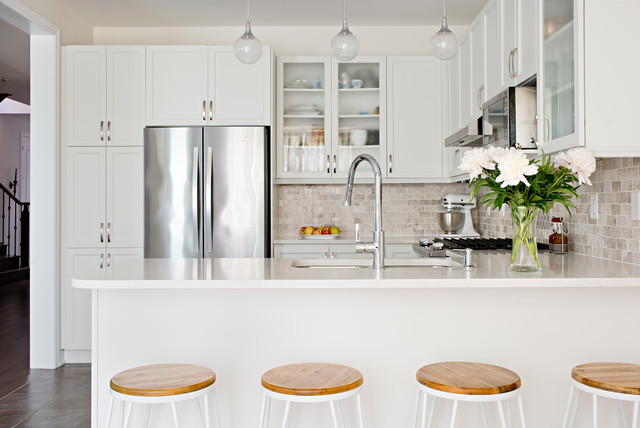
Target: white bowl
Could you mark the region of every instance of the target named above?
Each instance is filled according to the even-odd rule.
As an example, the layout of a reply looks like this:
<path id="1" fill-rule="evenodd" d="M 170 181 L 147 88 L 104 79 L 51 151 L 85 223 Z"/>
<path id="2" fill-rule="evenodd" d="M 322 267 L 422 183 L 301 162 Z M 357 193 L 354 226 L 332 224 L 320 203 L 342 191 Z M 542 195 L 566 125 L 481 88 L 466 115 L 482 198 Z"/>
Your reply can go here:
<path id="1" fill-rule="evenodd" d="M 367 130 L 365 129 L 353 129 L 355 130 L 351 130 L 350 141 L 351 141 L 351 145 L 356 146 L 362 146 L 366 145 L 367 139 Z"/>

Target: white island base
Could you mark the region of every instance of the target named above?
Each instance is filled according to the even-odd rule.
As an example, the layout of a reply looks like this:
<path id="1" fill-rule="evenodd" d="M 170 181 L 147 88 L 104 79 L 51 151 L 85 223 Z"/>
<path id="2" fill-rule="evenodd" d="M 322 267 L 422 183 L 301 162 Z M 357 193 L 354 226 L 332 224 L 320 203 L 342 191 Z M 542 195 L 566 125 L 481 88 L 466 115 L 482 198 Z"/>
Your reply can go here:
<path id="1" fill-rule="evenodd" d="M 384 275 L 392 278 L 375 279 L 370 272 L 329 273 L 325 270 L 290 269 L 291 260 L 219 260 L 211 262 L 149 260 L 126 263 L 106 277 L 97 275 L 74 280 L 74 287 L 93 288 L 92 427 L 105 427 L 110 379 L 116 372 L 139 365 L 176 362 L 202 364 L 217 372 L 216 391 L 222 428 L 257 428 L 261 402 L 260 376 L 271 367 L 296 362 L 333 362 L 355 367 L 364 374 L 363 405 L 365 426 L 375 428 L 411 427 L 413 421 L 417 388 L 414 374 L 421 365 L 442 361 L 473 361 L 501 365 L 518 373 L 522 379 L 524 408 L 528 428 L 560 427 L 569 393 L 571 368 L 581 363 L 601 361 L 640 362 L 640 285 L 640 268 L 577 256 L 565 257 L 561 271 L 548 264 L 540 277 L 498 277 L 497 259 L 477 257 L 476 262 L 494 266 L 469 274 L 432 269 L 405 281 L 397 270 Z M 303 404 L 294 406 L 290 427 L 320 428 L 332 426 L 328 405 Z M 478 404 L 460 404 L 456 427 L 483 427 Z M 603 427 L 622 426 L 617 403 L 600 399 L 600 422 Z M 196 404 L 182 403 L 177 410 L 184 418 L 183 427 L 198 427 Z M 173 427 L 169 408 L 153 410 L 149 427 Z M 582 398 L 575 427 L 591 426 L 591 399 Z M 436 410 L 434 427 L 449 427 L 450 405 L 442 402 Z M 272 404 L 271 427 L 280 426 L 283 405 L 277 401 Z M 355 426 L 352 402 L 344 407 L 348 426 Z M 133 409 L 133 427 L 145 412 Z M 513 411 L 514 427 L 519 427 Z M 498 415 L 490 408 L 489 417 Z"/>

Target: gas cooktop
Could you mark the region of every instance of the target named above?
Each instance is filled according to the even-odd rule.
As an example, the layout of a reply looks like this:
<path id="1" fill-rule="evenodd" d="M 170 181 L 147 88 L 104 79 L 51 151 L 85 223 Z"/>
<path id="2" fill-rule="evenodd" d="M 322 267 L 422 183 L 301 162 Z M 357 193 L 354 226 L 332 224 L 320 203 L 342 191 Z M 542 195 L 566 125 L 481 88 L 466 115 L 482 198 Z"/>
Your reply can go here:
<path id="1" fill-rule="evenodd" d="M 474 250 L 512 250 L 512 238 L 434 238 L 433 243 L 441 242 L 445 249 L 461 249 L 470 248 Z M 548 250 L 548 244 L 542 243 L 537 243 L 538 249 L 541 250 Z"/>

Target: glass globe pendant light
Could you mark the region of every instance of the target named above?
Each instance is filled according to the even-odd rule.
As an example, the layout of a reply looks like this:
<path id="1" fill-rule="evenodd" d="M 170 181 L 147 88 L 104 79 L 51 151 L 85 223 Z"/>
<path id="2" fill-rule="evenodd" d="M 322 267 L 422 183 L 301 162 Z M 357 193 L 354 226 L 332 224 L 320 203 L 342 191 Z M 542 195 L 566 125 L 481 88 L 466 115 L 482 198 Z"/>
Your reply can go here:
<path id="1" fill-rule="evenodd" d="M 346 10 L 346 0 L 343 0 L 344 13 L 342 29 L 333 39 L 331 43 L 333 56 L 339 60 L 344 61 L 349 61 L 357 56 L 359 49 L 359 39 L 348 29 Z"/>
<path id="2" fill-rule="evenodd" d="M 256 62 L 261 58 L 263 50 L 261 42 L 252 34 L 249 17 L 249 0 L 247 0 L 247 15 L 245 31 L 236 41 L 233 48 L 236 58 L 243 63 L 248 64 L 252 64 Z"/>
<path id="3" fill-rule="evenodd" d="M 431 42 L 433 54 L 438 58 L 442 60 L 447 60 L 455 56 L 458 46 L 458 42 L 454 33 L 448 28 L 446 14 L 446 0 L 443 0 L 443 12 L 442 25 L 439 31 L 432 37 Z"/>

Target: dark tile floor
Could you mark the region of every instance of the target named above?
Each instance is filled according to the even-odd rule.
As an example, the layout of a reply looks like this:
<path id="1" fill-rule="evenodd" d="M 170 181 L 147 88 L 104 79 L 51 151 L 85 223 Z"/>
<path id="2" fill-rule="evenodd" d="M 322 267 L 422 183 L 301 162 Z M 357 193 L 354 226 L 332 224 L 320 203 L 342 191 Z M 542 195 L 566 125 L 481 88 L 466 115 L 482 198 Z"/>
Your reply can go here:
<path id="1" fill-rule="evenodd" d="M 29 281 L 22 281 L 0 286 L 0 428 L 17 427 L 21 428 L 34 427 L 61 428 L 90 427 L 90 364 L 69 364 L 54 370 L 29 370 Z"/>

